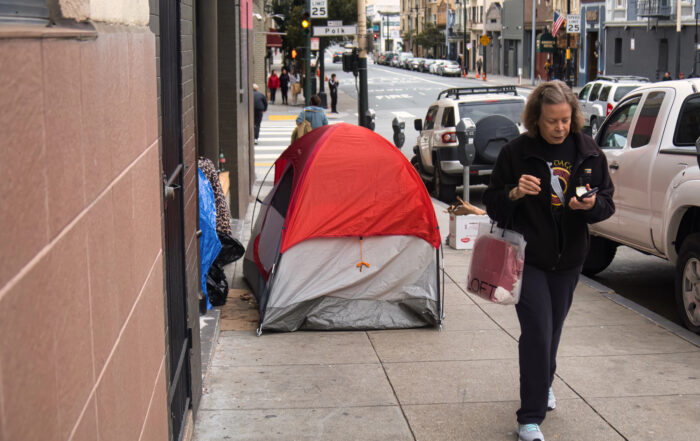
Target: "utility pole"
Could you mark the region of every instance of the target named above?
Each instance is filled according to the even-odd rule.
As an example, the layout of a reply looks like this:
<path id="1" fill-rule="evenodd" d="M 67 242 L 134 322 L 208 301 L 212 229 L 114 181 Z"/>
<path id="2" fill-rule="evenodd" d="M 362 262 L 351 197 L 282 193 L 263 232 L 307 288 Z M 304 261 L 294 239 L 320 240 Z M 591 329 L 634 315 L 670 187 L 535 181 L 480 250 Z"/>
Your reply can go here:
<path id="1" fill-rule="evenodd" d="M 311 80 L 315 77 L 311 71 L 310 62 L 311 53 L 310 49 L 311 27 L 309 23 L 309 25 L 305 32 L 305 71 L 304 92 L 305 106 L 309 106 L 310 102 L 311 88 Z M 305 6 L 307 12 L 308 14 L 311 10 L 310 0 L 306 0 Z M 310 23 L 310 17 L 308 19 Z"/>
<path id="2" fill-rule="evenodd" d="M 359 78 L 358 120 L 358 125 L 365 127 L 369 127 L 368 101 L 367 61 L 367 38 L 366 19 L 365 0 L 357 0 L 358 16 L 358 30 L 359 52 L 358 64 Z"/>
<path id="3" fill-rule="evenodd" d="M 467 0 L 462 0 L 463 6 L 463 24 L 462 28 L 463 44 L 462 58 L 463 76 L 466 77 L 468 70 L 469 60 L 467 57 Z"/>
<path id="4" fill-rule="evenodd" d="M 679 78 L 680 68 L 680 60 L 681 52 L 680 48 L 681 44 L 681 15 L 682 11 L 681 6 L 681 0 L 677 0 L 676 7 L 676 17 L 677 15 L 676 24 L 676 62 L 675 64 L 676 78 Z"/>
<path id="5" fill-rule="evenodd" d="M 536 49 L 535 44 L 536 38 L 535 40 L 536 24 L 536 4 L 535 0 L 532 0 L 532 24 L 531 47 L 531 85 L 535 86 L 535 51 Z"/>
<path id="6" fill-rule="evenodd" d="M 573 82 L 571 80 L 571 58 L 570 39 L 570 35 L 568 31 L 564 29 L 567 33 L 566 60 L 566 67 L 565 71 L 566 79 L 566 83 L 570 88 L 573 86 Z M 570 13 L 570 1 L 572 0 L 567 0 L 567 20 Z"/>

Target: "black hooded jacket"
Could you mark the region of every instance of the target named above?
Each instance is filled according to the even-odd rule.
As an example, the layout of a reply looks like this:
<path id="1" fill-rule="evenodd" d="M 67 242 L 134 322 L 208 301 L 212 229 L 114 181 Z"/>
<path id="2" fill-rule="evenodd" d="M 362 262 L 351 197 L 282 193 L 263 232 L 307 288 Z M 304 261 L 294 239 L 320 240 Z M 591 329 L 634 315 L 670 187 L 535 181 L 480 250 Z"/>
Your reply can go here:
<path id="1" fill-rule="evenodd" d="M 612 200 L 614 188 L 609 175 L 606 157 L 591 137 L 575 132 L 573 137 L 576 148 L 576 157 L 567 189 L 564 195 L 565 201 L 560 223 L 556 222 L 552 212 L 550 174 L 549 166 L 537 152 L 541 147 L 538 139 L 523 134 L 503 147 L 494 167 L 489 186 L 483 197 L 488 215 L 502 227 L 510 228 L 523 234 L 527 243 L 525 251 L 525 263 L 550 271 L 571 269 L 582 265 L 587 255 L 589 244 L 588 224 L 599 222 L 610 217 L 616 211 Z M 569 200 L 575 196 L 575 187 L 581 182 L 590 184 L 591 188 L 599 187 L 595 205 L 589 210 L 573 210 L 568 207 Z M 540 178 L 541 192 L 537 195 L 527 195 L 514 202 L 507 196 L 524 173 Z"/>

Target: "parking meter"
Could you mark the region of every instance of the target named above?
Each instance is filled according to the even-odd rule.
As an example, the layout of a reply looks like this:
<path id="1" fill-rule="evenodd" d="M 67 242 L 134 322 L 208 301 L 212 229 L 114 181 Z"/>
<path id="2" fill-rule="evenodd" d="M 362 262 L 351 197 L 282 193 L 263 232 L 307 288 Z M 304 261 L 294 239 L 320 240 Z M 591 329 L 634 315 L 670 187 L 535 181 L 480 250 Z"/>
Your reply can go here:
<path id="1" fill-rule="evenodd" d="M 469 202 L 469 167 L 474 161 L 476 153 L 474 142 L 476 126 L 470 118 L 465 118 L 460 120 L 456 127 L 456 134 L 459 144 L 457 150 L 457 155 L 460 162 L 464 167 L 463 174 L 463 199 L 465 202 Z"/>
<path id="2" fill-rule="evenodd" d="M 394 143 L 396 147 L 401 148 L 405 141 L 405 136 L 404 132 L 405 126 L 405 122 L 401 120 L 396 116 L 392 121 L 392 128 L 394 133 L 393 138 Z"/>
<path id="3" fill-rule="evenodd" d="M 375 127 L 375 117 L 376 115 L 374 110 L 372 109 L 368 109 L 365 115 L 365 127 L 373 131 L 374 131 Z"/>

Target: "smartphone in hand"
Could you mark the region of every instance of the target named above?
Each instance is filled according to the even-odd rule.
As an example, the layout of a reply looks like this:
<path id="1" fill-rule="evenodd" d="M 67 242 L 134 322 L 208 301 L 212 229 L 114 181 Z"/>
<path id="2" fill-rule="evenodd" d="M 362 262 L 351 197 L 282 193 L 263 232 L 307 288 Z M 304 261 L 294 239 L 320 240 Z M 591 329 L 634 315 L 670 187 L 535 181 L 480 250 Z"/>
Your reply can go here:
<path id="1" fill-rule="evenodd" d="M 581 203 L 584 198 L 587 198 L 591 196 L 599 191 L 599 187 L 595 187 L 590 190 L 580 195 L 576 196 L 577 200 Z"/>

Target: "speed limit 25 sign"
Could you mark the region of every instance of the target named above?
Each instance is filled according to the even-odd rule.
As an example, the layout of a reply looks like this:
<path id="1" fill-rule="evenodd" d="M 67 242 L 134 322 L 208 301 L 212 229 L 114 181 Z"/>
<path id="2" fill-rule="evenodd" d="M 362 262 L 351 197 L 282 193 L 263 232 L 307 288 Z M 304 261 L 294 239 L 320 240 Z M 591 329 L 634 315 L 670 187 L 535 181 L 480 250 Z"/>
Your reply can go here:
<path id="1" fill-rule="evenodd" d="M 328 18 L 327 0 L 310 0 L 310 18 Z"/>

